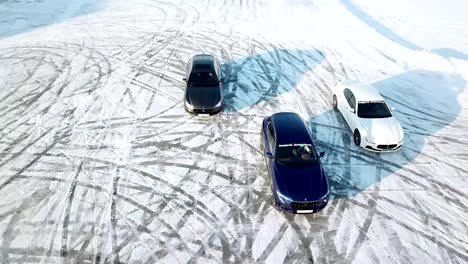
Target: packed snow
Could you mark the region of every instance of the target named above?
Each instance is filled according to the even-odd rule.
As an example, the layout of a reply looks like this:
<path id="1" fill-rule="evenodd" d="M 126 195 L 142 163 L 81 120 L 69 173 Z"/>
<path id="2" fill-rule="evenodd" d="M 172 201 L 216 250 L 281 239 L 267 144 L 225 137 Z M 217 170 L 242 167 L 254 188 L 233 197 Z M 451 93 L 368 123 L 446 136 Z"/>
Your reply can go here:
<path id="1" fill-rule="evenodd" d="M 81 263 L 253 263 L 468 263 L 468 21 L 466 1 L 342 0 L 199 0 L 13 1 L 0 1 L 0 244 L 0 262 Z M 280 111 L 295 111 L 305 119 L 319 149 L 327 154 L 323 159 L 331 187 L 331 202 L 322 212 L 312 215 L 295 215 L 282 212 L 271 205 L 270 181 L 260 147 L 260 125 L 264 117 Z M 405 145 L 400 152 L 382 154 L 368 152 L 354 145 L 350 131 L 341 115 L 331 108 L 332 88 L 343 80 L 354 80 L 374 84 L 392 107 L 405 132 Z M 191 116 L 183 109 L 184 75 L 188 58 L 199 53 L 211 53 L 222 61 L 226 107 L 220 114 L 208 117 Z"/>

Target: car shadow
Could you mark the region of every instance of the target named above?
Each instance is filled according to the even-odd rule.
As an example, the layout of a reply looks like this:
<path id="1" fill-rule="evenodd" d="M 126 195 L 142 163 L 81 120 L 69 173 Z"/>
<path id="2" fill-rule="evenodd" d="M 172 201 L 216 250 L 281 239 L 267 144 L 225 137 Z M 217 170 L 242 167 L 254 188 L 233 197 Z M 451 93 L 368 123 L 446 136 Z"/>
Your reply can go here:
<path id="1" fill-rule="evenodd" d="M 399 151 L 392 153 L 375 153 L 367 151 L 354 145 L 349 128 L 339 112 L 331 110 L 310 119 L 308 123 L 319 149 L 328 152 L 323 159 L 330 182 L 331 193 L 334 198 L 347 198 L 352 197 L 374 185 L 384 178 L 405 167 L 422 154 L 423 147 L 428 143 L 428 138 L 432 136 L 455 120 L 463 109 L 457 101 L 458 94 L 464 89 L 465 81 L 460 75 L 433 71 L 416 70 L 397 75 L 373 84 L 384 97 L 389 105 L 396 108 L 394 114 L 404 129 L 405 135 L 404 147 Z M 431 157 L 431 153 L 423 153 L 428 158 L 436 161 L 439 157 Z"/>
<path id="2" fill-rule="evenodd" d="M 225 79 L 223 87 L 224 101 L 224 108 L 223 112 L 234 112 L 251 107 L 263 101 L 266 101 L 281 94 L 285 93 L 295 88 L 306 72 L 312 69 L 323 61 L 325 57 L 321 51 L 315 50 L 298 50 L 276 49 L 274 50 L 240 59 L 231 61 L 222 65 L 222 75 Z"/>
<path id="3" fill-rule="evenodd" d="M 424 48 L 402 37 L 390 28 L 385 25 L 374 18 L 358 5 L 351 0 L 340 0 L 341 4 L 352 14 L 368 26 L 372 28 L 377 32 L 386 38 L 400 45 L 413 51 L 419 51 L 424 50 Z M 448 48 L 440 48 L 431 50 L 429 51 L 447 59 L 451 58 L 468 61 L 468 55 L 460 51 L 454 49 Z"/>
<path id="4" fill-rule="evenodd" d="M 58 0 L 42 0 L 37 1 L 12 1 L 0 2 L 3 8 L 0 12 L 1 21 L 0 22 L 0 38 L 8 37 L 33 30 L 39 27 L 46 26 L 58 23 L 68 19 L 96 12 L 102 9 L 104 5 L 104 1 L 99 1 L 85 0 L 81 1 L 73 0 L 68 1 Z"/>

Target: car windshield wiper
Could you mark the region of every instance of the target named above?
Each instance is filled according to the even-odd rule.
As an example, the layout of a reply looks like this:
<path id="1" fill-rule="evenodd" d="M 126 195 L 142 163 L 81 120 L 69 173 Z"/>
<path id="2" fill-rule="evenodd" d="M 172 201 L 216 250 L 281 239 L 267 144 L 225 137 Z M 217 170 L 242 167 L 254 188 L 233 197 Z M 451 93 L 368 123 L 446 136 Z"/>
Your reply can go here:
<path id="1" fill-rule="evenodd" d="M 209 87 L 214 86 L 217 84 L 215 83 L 199 82 L 192 82 L 187 84 L 189 85 L 187 86 L 192 86 L 205 87 Z"/>
<path id="2" fill-rule="evenodd" d="M 299 161 L 294 161 L 284 162 L 277 160 L 277 163 L 286 166 L 290 166 L 295 167 L 309 165 L 317 164 L 320 161 L 317 159 L 313 159 L 315 160 Z"/>

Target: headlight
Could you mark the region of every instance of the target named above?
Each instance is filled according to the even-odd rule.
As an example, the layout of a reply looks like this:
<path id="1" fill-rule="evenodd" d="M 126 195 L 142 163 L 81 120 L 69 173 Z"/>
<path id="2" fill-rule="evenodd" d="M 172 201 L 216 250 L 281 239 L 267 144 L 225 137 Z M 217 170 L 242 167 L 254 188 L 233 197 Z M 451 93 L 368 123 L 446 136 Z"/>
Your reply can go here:
<path id="1" fill-rule="evenodd" d="M 293 200 L 288 197 L 284 195 L 279 192 L 276 192 L 277 195 L 280 201 L 284 202 L 283 203 L 287 201 L 291 201 Z"/>
<path id="2" fill-rule="evenodd" d="M 319 201 L 327 202 L 328 200 L 329 195 L 329 191 L 319 199 L 321 200 Z"/>
<path id="3" fill-rule="evenodd" d="M 223 100 L 221 99 L 215 106 L 215 108 L 217 108 L 221 107 Z"/>
<path id="4" fill-rule="evenodd" d="M 367 136 L 365 137 L 367 142 L 372 143 L 372 144 L 376 142 L 375 141 L 373 138 Z"/>
<path id="5" fill-rule="evenodd" d="M 195 109 L 194 108 L 191 104 L 186 101 L 185 100 L 185 105 L 187 109 L 191 111 L 191 110 Z"/>

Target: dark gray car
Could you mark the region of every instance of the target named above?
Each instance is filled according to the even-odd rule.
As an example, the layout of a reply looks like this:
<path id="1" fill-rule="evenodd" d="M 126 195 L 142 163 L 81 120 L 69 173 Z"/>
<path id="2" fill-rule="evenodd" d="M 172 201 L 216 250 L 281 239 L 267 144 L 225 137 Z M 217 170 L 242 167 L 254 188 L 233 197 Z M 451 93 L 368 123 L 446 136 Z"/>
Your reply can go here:
<path id="1" fill-rule="evenodd" d="M 217 58 L 211 55 L 204 54 L 200 54 L 194 56 L 188 61 L 186 75 L 184 78 L 186 84 L 184 104 L 186 111 L 196 114 L 215 114 L 221 111 L 223 107 L 222 82 L 223 80 L 220 75 L 221 73 L 221 69 L 220 64 Z"/>

